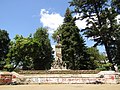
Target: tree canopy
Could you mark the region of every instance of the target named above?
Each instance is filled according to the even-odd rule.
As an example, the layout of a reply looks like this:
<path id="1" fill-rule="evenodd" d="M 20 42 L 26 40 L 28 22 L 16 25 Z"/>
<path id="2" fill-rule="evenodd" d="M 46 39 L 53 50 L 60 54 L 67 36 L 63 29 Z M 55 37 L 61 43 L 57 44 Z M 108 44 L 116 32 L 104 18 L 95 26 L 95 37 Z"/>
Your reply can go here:
<path id="1" fill-rule="evenodd" d="M 69 3 L 71 4 L 69 5 L 74 7 L 74 9 L 73 13 L 79 13 L 80 15 L 80 17 L 79 17 L 81 20 L 86 19 L 87 24 L 85 29 L 82 30 L 86 36 L 86 37 L 91 38 L 96 42 L 94 46 L 103 45 L 105 46 L 106 54 L 107 52 L 108 59 L 110 63 L 114 63 L 115 61 L 115 59 L 114 59 L 116 55 L 116 46 L 115 42 L 116 40 L 115 35 L 117 31 L 118 33 L 120 26 L 117 22 L 116 18 L 119 13 L 118 12 L 119 7 L 119 3 L 115 3 L 118 1 L 116 0 L 110 0 L 112 1 L 106 0 L 73 0 Z"/>
<path id="2" fill-rule="evenodd" d="M 92 66 L 92 62 L 91 62 L 88 54 L 87 53 L 87 47 L 86 47 L 84 42 L 85 42 L 80 34 L 80 30 L 78 28 L 75 24 L 75 19 L 77 18 L 73 18 L 72 14 L 69 8 L 67 8 L 65 14 L 64 22 L 63 23 L 57 30 L 53 35 L 54 40 L 56 36 L 58 33 L 61 37 L 61 42 L 60 42 L 62 45 L 62 57 L 63 61 L 65 61 L 67 65 L 67 68 L 70 69 L 74 70 L 83 69 L 90 69 L 92 68 L 91 64 Z"/>
<path id="3" fill-rule="evenodd" d="M 71 7 L 75 10 L 72 11 L 68 8 L 67 8 L 64 16 L 64 20 L 62 25 L 58 27 L 56 31 L 53 34 L 52 38 L 56 41 L 57 41 L 57 34 L 60 37 L 59 44 L 62 44 L 62 60 L 67 64 L 67 68 L 72 70 L 95 69 L 107 70 L 111 65 L 116 64 L 120 65 L 120 24 L 119 20 L 117 20 L 118 16 L 120 13 L 120 1 L 118 0 L 71 0 L 69 3 Z M 9 35 L 6 30 L 1 30 L 0 28 L 0 70 L 5 70 L 12 71 L 18 68 L 25 70 L 47 70 L 51 68 L 51 64 L 53 61 L 52 49 L 51 44 L 49 39 L 49 35 L 46 28 L 40 27 L 42 28 L 38 28 L 34 34 L 30 34 L 28 37 L 24 37 L 21 35 L 16 35 L 13 41 L 9 39 Z M 85 28 L 83 29 L 79 29 L 76 25 L 75 21 L 79 19 L 80 20 L 86 20 L 87 23 Z M 85 37 L 89 38 L 95 42 L 94 46 L 92 47 L 87 47 L 81 33 L 81 31 Z M 106 51 L 107 57 L 103 54 L 99 53 L 99 52 L 96 47 L 98 46 L 104 46 Z M 72 16 L 78 13 L 79 17 L 77 18 Z"/>
<path id="4" fill-rule="evenodd" d="M 4 68 L 10 71 L 11 71 L 18 67 L 24 70 L 30 70 L 34 69 L 37 70 L 41 70 L 50 69 L 52 61 L 53 56 L 52 55 L 52 50 L 49 38 L 48 37 L 47 29 L 43 28 L 38 28 L 36 32 L 34 34 L 32 38 L 32 35 L 31 35 L 26 38 L 21 35 L 20 37 L 20 35 L 16 35 L 15 39 L 13 40 L 15 41 L 11 41 L 10 44 L 9 51 L 7 55 L 7 60 L 6 58 L 7 63 Z"/>
<path id="5" fill-rule="evenodd" d="M 0 69 L 3 69 L 5 64 L 6 64 L 5 59 L 6 59 L 6 55 L 8 52 L 9 48 L 9 44 L 10 40 L 9 35 L 6 30 L 1 30 L 0 28 Z"/>
<path id="6" fill-rule="evenodd" d="M 35 34 L 34 33 L 34 38 L 37 42 L 41 44 L 41 47 L 37 48 L 36 47 L 36 51 L 37 51 L 35 56 L 34 57 L 34 68 L 37 69 L 44 69 L 42 70 L 46 69 L 50 69 L 51 67 L 52 60 L 53 58 L 52 53 L 52 49 L 49 38 L 48 37 L 47 29 L 43 28 L 38 28 Z"/>

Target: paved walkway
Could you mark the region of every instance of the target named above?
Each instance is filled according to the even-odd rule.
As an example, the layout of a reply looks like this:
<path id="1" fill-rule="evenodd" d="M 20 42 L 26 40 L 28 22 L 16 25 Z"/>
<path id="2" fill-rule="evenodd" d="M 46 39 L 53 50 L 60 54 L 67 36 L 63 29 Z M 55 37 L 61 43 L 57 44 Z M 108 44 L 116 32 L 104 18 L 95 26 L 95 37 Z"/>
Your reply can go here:
<path id="1" fill-rule="evenodd" d="M 0 85 L 0 90 L 120 90 L 120 84 L 39 84 L 41 85 L 35 84 L 37 85 Z"/>

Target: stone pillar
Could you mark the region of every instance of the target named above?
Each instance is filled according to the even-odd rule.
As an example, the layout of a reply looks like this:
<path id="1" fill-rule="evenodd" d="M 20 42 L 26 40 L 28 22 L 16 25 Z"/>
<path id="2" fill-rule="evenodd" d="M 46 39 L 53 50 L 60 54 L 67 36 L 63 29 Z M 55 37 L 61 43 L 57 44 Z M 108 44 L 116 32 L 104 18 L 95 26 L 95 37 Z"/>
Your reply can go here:
<path id="1" fill-rule="evenodd" d="M 61 70 L 66 69 L 66 65 L 62 60 L 62 50 L 61 52 L 62 45 L 61 44 L 57 44 L 56 46 L 55 44 L 55 59 L 52 65 L 51 69 L 54 70 Z"/>

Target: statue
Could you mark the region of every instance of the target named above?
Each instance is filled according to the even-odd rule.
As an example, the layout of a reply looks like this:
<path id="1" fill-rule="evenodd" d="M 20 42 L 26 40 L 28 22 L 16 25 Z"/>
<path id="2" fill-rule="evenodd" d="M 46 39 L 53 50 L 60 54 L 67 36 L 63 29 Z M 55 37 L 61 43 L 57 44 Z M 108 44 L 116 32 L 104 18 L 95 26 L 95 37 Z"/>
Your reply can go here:
<path id="1" fill-rule="evenodd" d="M 60 43 L 60 37 L 59 33 L 56 37 L 57 45 L 55 45 L 55 59 L 53 63 L 52 62 L 51 70 L 66 70 L 66 64 L 63 60 L 62 62 L 62 50 L 61 52 L 62 48 L 62 45 Z"/>
<path id="2" fill-rule="evenodd" d="M 114 66 L 115 72 L 118 72 L 118 67 L 116 63 Z"/>
<path id="3" fill-rule="evenodd" d="M 56 37 L 57 41 L 58 45 L 60 41 L 60 35 L 57 35 L 57 39 Z"/>

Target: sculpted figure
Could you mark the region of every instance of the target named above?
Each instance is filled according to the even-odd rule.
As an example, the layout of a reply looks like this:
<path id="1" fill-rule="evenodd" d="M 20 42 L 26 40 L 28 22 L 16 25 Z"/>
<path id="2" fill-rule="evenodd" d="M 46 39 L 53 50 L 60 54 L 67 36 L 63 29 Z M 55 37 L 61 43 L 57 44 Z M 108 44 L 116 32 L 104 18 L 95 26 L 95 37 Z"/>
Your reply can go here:
<path id="1" fill-rule="evenodd" d="M 57 41 L 58 45 L 60 41 L 60 36 L 58 34 L 57 36 Z"/>

